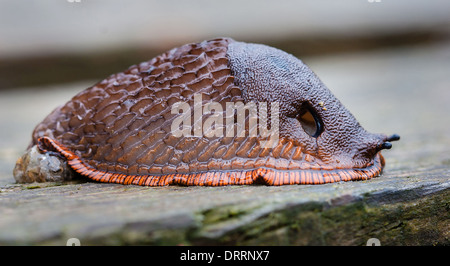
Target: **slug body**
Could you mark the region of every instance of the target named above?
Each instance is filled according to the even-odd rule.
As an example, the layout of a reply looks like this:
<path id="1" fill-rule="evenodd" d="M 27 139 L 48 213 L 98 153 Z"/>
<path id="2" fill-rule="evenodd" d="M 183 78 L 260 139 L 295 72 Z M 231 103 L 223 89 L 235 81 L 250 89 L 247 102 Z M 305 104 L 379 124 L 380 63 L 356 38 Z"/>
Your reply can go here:
<path id="1" fill-rule="evenodd" d="M 124 72 L 113 75 L 80 93 L 48 115 L 33 131 L 31 147 L 36 144 L 41 152 L 60 156 L 78 173 L 96 181 L 153 186 L 176 185 L 225 185 L 260 184 L 273 185 L 296 184 L 319 184 L 342 181 L 370 179 L 381 174 L 384 164 L 380 150 L 390 148 L 390 141 L 399 139 L 398 135 L 369 134 L 308 67 L 295 57 L 277 49 L 263 45 L 238 42 L 228 38 L 221 38 L 178 47 L 148 61 L 132 66 Z M 275 135 L 262 135 L 258 122 L 267 121 L 265 129 L 278 129 Z M 229 107 L 244 106 L 248 107 L 241 113 Z M 267 111 L 265 121 L 260 113 L 265 107 Z M 249 111 L 251 106 L 256 107 L 256 112 Z"/>

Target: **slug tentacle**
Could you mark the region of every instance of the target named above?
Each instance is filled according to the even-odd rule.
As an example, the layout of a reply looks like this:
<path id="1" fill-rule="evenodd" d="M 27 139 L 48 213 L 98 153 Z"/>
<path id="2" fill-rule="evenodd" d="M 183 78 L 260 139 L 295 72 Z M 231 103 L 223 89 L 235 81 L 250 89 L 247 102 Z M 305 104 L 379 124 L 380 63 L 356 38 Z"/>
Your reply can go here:
<path id="1" fill-rule="evenodd" d="M 398 134 L 394 134 L 390 136 L 385 140 L 388 141 L 396 141 L 400 140 L 400 136 Z"/>

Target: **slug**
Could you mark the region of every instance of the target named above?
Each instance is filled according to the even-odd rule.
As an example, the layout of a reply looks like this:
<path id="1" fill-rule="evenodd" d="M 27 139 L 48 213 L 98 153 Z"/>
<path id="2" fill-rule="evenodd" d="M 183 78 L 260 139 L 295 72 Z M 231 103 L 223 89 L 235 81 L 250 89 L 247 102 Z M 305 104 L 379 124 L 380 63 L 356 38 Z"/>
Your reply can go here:
<path id="1" fill-rule="evenodd" d="M 151 186 L 182 185 L 212 186 L 256 184 L 275 185 L 302 184 L 317 184 L 368 179 L 381 175 L 385 162 L 379 151 L 392 148 L 390 142 L 400 139 L 398 135 L 374 134 L 367 132 L 312 71 L 300 59 L 278 49 L 264 45 L 240 42 L 226 37 L 176 47 L 146 62 L 131 66 L 123 72 L 112 75 L 80 93 L 48 115 L 34 130 L 29 148 L 36 147 L 41 155 L 48 158 L 57 158 L 77 173 L 94 181 Z M 23 168 L 14 175 L 27 174 Z"/>

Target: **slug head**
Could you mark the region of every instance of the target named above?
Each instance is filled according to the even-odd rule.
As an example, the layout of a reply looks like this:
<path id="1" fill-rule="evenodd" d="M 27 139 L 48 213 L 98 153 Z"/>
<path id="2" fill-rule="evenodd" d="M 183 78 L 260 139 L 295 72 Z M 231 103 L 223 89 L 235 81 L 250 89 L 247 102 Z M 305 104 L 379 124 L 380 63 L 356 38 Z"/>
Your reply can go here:
<path id="1" fill-rule="evenodd" d="M 398 140 L 398 135 L 387 136 L 383 134 L 373 134 L 366 131 L 353 116 L 340 102 L 311 70 L 297 58 L 285 52 L 265 45 L 234 42 L 228 46 L 228 55 L 232 72 L 235 77 L 235 83 L 241 88 L 243 97 L 246 102 L 250 101 L 271 103 L 278 102 L 280 111 L 279 124 L 280 138 L 285 138 L 293 141 L 296 146 L 302 146 L 302 151 L 334 168 L 362 168 L 371 164 L 376 154 L 383 149 L 388 149 L 392 146 L 389 141 Z"/>

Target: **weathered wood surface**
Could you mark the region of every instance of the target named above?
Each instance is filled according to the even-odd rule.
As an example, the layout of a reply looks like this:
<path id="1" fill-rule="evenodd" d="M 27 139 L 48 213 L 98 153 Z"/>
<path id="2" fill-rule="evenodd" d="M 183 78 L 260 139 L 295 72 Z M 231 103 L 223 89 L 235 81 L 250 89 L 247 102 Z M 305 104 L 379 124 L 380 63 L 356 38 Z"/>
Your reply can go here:
<path id="1" fill-rule="evenodd" d="M 86 182 L 15 184 L 12 174 L 15 159 L 22 153 L 28 144 L 32 128 L 52 109 L 70 98 L 74 93 L 91 84 L 77 84 L 49 89 L 0 92 L 0 121 L 2 125 L 0 144 L 0 244 L 25 245 L 65 245 L 68 238 L 79 238 L 82 245 L 116 245 L 131 244 L 174 245 L 220 244 L 237 245 L 365 245 L 369 238 L 378 238 L 382 245 L 450 245 L 450 239 L 450 64 L 450 47 L 446 43 L 427 47 L 402 49 L 320 58 L 304 58 L 305 62 L 314 70 L 368 131 L 400 134 L 402 139 L 394 144 L 392 149 L 384 152 L 387 164 L 383 176 L 371 180 L 312 186 L 292 186 L 168 187 L 155 188 Z"/>

